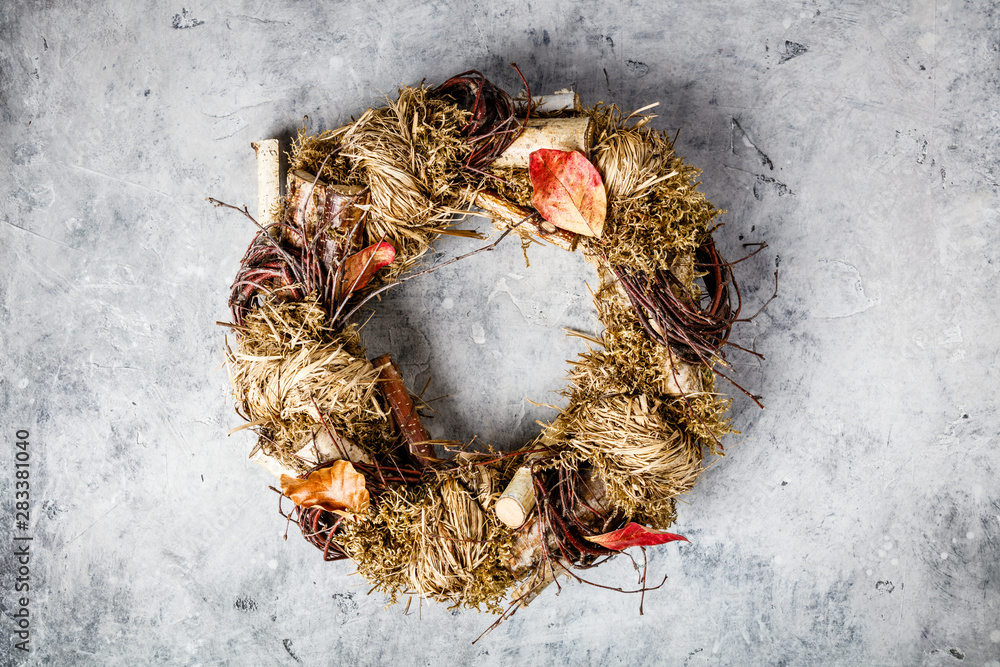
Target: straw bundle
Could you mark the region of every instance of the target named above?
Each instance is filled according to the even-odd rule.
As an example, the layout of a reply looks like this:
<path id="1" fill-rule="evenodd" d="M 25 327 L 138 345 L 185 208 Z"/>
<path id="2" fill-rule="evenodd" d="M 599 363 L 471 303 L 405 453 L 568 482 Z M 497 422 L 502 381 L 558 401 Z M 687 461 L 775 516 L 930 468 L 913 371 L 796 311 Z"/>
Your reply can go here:
<path id="1" fill-rule="evenodd" d="M 549 438 L 557 436 L 582 459 L 590 462 L 600 474 L 606 486 L 606 493 L 617 509 L 630 518 L 644 519 L 656 527 L 668 527 L 675 518 L 673 498 L 691 489 L 702 471 L 702 447 L 687 433 L 677 428 L 661 402 L 649 400 L 644 393 L 637 396 L 618 395 L 571 405 L 560 419 L 548 427 L 554 433 L 546 433 Z"/>
<path id="2" fill-rule="evenodd" d="M 377 372 L 361 353 L 359 340 L 355 331 L 349 328 L 334 332 L 324 327 L 325 312 L 314 297 L 301 301 L 277 305 L 270 301 L 251 311 L 241 329 L 236 349 L 228 351 L 228 362 L 234 394 L 239 408 L 250 424 L 262 427 L 260 447 L 294 469 L 305 470 L 306 466 L 292 455 L 324 419 L 341 433 L 349 437 L 356 434 L 362 426 L 385 421 L 386 416 L 376 397 Z"/>
<path id="3" fill-rule="evenodd" d="M 405 487 L 385 493 L 379 500 L 377 512 L 368 516 L 365 522 L 346 525 L 339 540 L 350 557 L 356 562 L 359 572 L 394 602 L 403 594 L 478 609 L 481 604 L 495 612 L 501 611 L 499 604 L 514 579 L 503 563 L 510 546 L 511 533 L 478 503 L 475 497 L 453 476 L 440 474 L 427 485 Z"/>
<path id="4" fill-rule="evenodd" d="M 336 129 L 310 137 L 301 130 L 290 161 L 292 167 L 319 175 L 325 182 L 368 186 L 371 199 L 366 235 L 371 243 L 384 238 L 396 248 L 397 261 L 386 269 L 383 279 L 387 282 L 398 277 L 429 248 L 433 238 L 442 233 L 467 235 L 471 233 L 451 231 L 452 217 L 471 202 L 474 192 L 465 189 L 460 164 L 473 148 L 461 134 L 470 114 L 449 101 L 435 96 L 428 87 L 400 87 L 398 99 L 381 108 L 366 110 L 357 120 Z"/>
<path id="5" fill-rule="evenodd" d="M 598 105 L 587 110 L 596 127 L 596 141 L 592 153 L 595 166 L 602 175 L 608 192 L 608 215 L 601 241 L 587 240 L 589 253 L 604 256 L 610 266 L 623 266 L 649 273 L 657 269 L 669 269 L 678 255 L 693 253 L 711 233 L 714 219 L 721 214 L 697 189 L 700 170 L 686 163 L 673 152 L 673 142 L 664 134 L 645 126 L 652 116 L 643 116 L 631 126 L 627 124 L 636 114 L 623 118 L 616 106 Z"/>

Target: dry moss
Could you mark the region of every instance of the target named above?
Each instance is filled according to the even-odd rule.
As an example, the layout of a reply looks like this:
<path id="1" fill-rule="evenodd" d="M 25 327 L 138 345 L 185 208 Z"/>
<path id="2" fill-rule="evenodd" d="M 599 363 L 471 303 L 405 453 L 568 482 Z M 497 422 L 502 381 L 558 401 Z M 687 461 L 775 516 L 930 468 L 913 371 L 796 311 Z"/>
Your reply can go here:
<path id="1" fill-rule="evenodd" d="M 529 173 L 527 169 L 514 168 L 495 168 L 488 170 L 499 179 L 487 179 L 482 182 L 482 186 L 494 190 L 507 200 L 524 207 L 532 208 L 533 187 L 530 181 Z"/>
<path id="2" fill-rule="evenodd" d="M 720 445 L 722 437 L 729 434 L 739 434 L 733 427 L 728 414 L 732 400 L 715 392 L 715 374 L 709 369 L 703 367 L 701 380 L 703 391 L 696 394 L 689 394 L 684 397 L 675 397 L 667 406 L 671 418 L 695 439 L 698 444 L 709 449 L 713 455 L 722 456 L 726 455 Z"/>
<path id="3" fill-rule="evenodd" d="M 595 123 L 595 141 L 591 156 L 606 185 L 608 196 L 608 214 L 601 240 L 587 239 L 585 248 L 589 253 L 604 256 L 611 266 L 624 266 L 650 273 L 657 269 L 668 269 L 678 254 L 693 252 L 710 234 L 719 211 L 697 189 L 700 170 L 688 164 L 674 153 L 672 142 L 666 134 L 646 127 L 650 117 L 643 117 L 629 125 L 616 106 L 600 104 L 585 111 Z"/>
<path id="4" fill-rule="evenodd" d="M 439 473 L 432 481 L 389 491 L 378 499 L 376 506 L 362 522 L 348 524 L 338 537 L 360 573 L 394 603 L 403 595 L 411 595 L 477 610 L 482 606 L 495 613 L 502 613 L 501 602 L 515 580 L 504 564 L 510 552 L 513 532 L 498 521 L 477 499 L 482 490 L 469 491 L 454 475 Z M 493 487 L 489 495 L 491 502 L 503 487 L 491 477 Z"/>

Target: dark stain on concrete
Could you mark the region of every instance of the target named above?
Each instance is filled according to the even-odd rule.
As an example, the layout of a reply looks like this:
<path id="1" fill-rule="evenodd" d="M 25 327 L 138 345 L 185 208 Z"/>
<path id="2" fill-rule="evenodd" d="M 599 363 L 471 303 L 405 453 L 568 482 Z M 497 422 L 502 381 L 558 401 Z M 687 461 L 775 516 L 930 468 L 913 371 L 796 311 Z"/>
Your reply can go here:
<path id="1" fill-rule="evenodd" d="M 650 68 L 646 63 L 634 60 L 627 60 L 625 64 L 629 74 L 637 78 L 640 78 L 648 74 Z"/>
<path id="2" fill-rule="evenodd" d="M 245 613 L 254 612 L 258 610 L 258 605 L 254 599 L 248 596 L 237 597 L 234 603 L 234 608 Z"/>
<path id="3" fill-rule="evenodd" d="M 282 642 L 284 648 L 289 655 L 291 657 L 297 662 L 301 663 L 302 661 L 295 653 L 292 648 L 292 639 L 284 639 Z"/>
<path id="4" fill-rule="evenodd" d="M 767 192 L 771 192 L 779 197 L 795 194 L 786 184 L 780 182 L 773 178 L 759 174 L 753 188 L 753 192 L 755 199 L 762 200 Z"/>
<path id="5" fill-rule="evenodd" d="M 886 581 L 878 581 L 875 586 L 876 590 L 878 590 L 885 593 L 890 594 L 895 590 L 895 586 L 892 581 L 884 580 Z"/>
<path id="6" fill-rule="evenodd" d="M 186 8 L 182 8 L 182 12 L 173 16 L 172 21 L 172 27 L 175 29 L 187 29 L 196 27 L 204 24 L 204 21 L 194 18 Z"/>
<path id="7" fill-rule="evenodd" d="M 780 57 L 779 64 L 782 64 L 790 60 L 806 53 L 809 49 L 808 45 L 786 40 L 784 46 L 784 50 Z"/>

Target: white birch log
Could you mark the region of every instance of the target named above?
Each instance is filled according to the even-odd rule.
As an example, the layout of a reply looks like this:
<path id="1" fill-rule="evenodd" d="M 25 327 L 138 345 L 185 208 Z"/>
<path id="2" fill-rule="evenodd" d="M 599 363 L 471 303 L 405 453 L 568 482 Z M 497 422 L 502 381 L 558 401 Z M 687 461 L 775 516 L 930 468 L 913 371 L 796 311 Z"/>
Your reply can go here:
<path id="1" fill-rule="evenodd" d="M 259 223 L 265 226 L 273 221 L 272 216 L 275 211 L 280 198 L 279 151 L 279 143 L 276 138 L 251 143 L 256 153 L 257 163 L 258 189 L 257 219 Z"/>
<path id="2" fill-rule="evenodd" d="M 532 118 L 528 120 L 522 133 L 491 165 L 491 167 L 528 169 L 530 153 L 540 149 L 554 149 L 580 152 L 589 158 L 589 154 L 594 132 L 591 119 L 585 116 L 568 118 Z"/>
<path id="3" fill-rule="evenodd" d="M 298 477 L 298 472 L 288 468 L 278 461 L 270 456 L 266 455 L 262 450 L 256 449 L 250 456 L 250 461 L 257 464 L 267 472 L 280 480 L 282 475 L 288 475 L 294 477 Z"/>
<path id="4" fill-rule="evenodd" d="M 571 112 L 582 112 L 583 108 L 578 94 L 570 90 L 563 90 L 547 95 L 532 98 L 532 111 L 536 113 L 548 113 L 568 111 Z M 527 99 L 521 97 L 513 100 L 523 110 L 527 105 Z"/>

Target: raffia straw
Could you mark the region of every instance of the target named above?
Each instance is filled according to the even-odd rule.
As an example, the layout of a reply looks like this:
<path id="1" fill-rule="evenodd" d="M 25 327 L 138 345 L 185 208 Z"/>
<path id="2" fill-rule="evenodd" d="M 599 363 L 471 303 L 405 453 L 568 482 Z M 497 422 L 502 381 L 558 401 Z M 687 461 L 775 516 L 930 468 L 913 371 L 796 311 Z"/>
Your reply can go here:
<path id="1" fill-rule="evenodd" d="M 608 496 L 617 508 L 630 518 L 640 518 L 658 527 L 668 527 L 675 519 L 673 498 L 692 489 L 703 469 L 702 447 L 685 431 L 676 427 L 663 405 L 641 394 L 637 396 L 617 395 L 570 406 L 561 418 L 547 428 L 555 432 L 545 434 L 550 437 L 559 437 L 581 458 L 587 460 L 599 471 L 606 486 Z"/>
<path id="2" fill-rule="evenodd" d="M 303 301 L 278 305 L 270 301 L 255 309 L 247 316 L 236 348 L 229 351 L 228 362 L 234 394 L 238 406 L 245 418 L 262 426 L 262 447 L 270 454 L 296 469 L 303 470 L 305 465 L 292 456 L 298 444 L 322 422 L 320 412 L 344 435 L 353 435 L 360 425 L 386 421 L 386 416 L 377 399 L 377 372 L 360 353 L 360 343 L 353 328 L 334 332 L 325 328 L 325 312 L 313 296 Z"/>
<path id="3" fill-rule="evenodd" d="M 473 148 L 460 133 L 470 116 L 453 103 L 434 96 L 426 87 L 404 87 L 400 87 L 398 100 L 389 100 L 386 107 L 368 109 L 355 121 L 312 137 L 301 131 L 290 161 L 294 167 L 315 173 L 326 156 L 336 151 L 334 159 L 328 161 L 319 177 L 331 183 L 360 184 L 369 187 L 371 199 L 366 235 L 368 239 L 387 238 L 397 251 L 397 261 L 385 270 L 382 278 L 388 282 L 395 279 L 428 249 L 433 238 L 439 234 L 452 234 L 453 217 L 467 207 L 475 193 L 459 186 L 462 162 Z"/>

